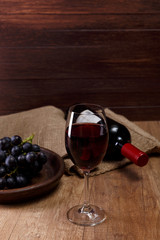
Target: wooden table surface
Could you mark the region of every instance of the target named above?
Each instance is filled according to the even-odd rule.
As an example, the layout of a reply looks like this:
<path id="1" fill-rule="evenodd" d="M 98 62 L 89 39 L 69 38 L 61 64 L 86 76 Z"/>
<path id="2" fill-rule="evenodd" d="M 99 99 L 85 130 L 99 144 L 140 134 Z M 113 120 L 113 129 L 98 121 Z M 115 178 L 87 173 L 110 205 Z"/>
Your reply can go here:
<path id="1" fill-rule="evenodd" d="M 14 205 L 0 205 L 0 239 L 7 240 L 74 240 L 160 240 L 160 156 L 155 156 L 150 158 L 149 163 L 143 169 L 132 164 L 126 167 L 94 177 L 90 177 L 91 197 L 91 203 L 98 205 L 104 208 L 107 214 L 107 220 L 103 223 L 94 227 L 86 227 L 78 226 L 69 222 L 66 217 L 66 211 L 72 206 L 83 202 L 83 180 L 75 176 L 71 177 L 63 176 L 58 187 L 52 193 L 41 199 L 26 203 Z M 153 122 L 135 122 L 141 127 L 160 140 L 160 122 L 155 121 Z"/>

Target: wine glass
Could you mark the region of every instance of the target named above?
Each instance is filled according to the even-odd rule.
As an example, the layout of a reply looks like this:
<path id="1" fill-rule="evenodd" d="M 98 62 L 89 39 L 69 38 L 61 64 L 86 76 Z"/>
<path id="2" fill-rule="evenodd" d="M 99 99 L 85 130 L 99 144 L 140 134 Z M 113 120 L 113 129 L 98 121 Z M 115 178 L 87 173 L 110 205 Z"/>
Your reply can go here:
<path id="1" fill-rule="evenodd" d="M 75 165 L 79 167 L 83 171 L 84 175 L 85 184 L 84 185 L 85 195 L 85 199 L 83 204 L 72 207 L 67 213 L 67 218 L 73 223 L 84 226 L 94 226 L 98 224 L 103 222 L 106 218 L 105 211 L 101 208 L 97 206 L 91 205 L 89 202 L 89 174 L 92 169 L 96 168 L 98 164 L 102 161 L 107 149 L 108 143 L 108 129 L 107 125 L 104 111 L 102 107 L 98 105 L 92 104 L 77 104 L 70 107 L 68 113 L 66 124 L 65 139 L 65 143 L 68 154 Z"/>

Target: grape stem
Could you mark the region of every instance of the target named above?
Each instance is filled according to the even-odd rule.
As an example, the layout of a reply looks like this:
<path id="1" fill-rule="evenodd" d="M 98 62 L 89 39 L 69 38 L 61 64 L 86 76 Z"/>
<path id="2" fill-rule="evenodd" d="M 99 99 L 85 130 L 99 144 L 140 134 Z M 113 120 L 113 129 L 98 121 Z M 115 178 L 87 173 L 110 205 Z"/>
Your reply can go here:
<path id="1" fill-rule="evenodd" d="M 6 176 L 11 176 L 13 174 L 17 172 L 18 168 L 18 165 L 13 171 L 5 175 L 5 176 L 8 175 Z"/>
<path id="2" fill-rule="evenodd" d="M 22 145 L 27 142 L 32 143 L 32 141 L 35 135 L 33 133 L 32 135 L 22 141 L 21 145 Z"/>

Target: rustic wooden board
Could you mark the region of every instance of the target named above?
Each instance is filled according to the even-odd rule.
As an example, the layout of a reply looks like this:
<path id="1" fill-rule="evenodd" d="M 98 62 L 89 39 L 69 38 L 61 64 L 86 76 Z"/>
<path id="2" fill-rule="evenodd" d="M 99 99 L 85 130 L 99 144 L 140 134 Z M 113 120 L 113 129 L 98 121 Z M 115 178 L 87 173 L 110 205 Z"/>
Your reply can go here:
<path id="1" fill-rule="evenodd" d="M 159 100 L 160 86 L 159 80 L 160 72 L 160 3 L 156 0 L 155 1 L 147 0 L 147 2 L 137 0 L 133 2 L 129 2 L 125 0 L 96 2 L 84 1 L 79 2 L 71 1 L 46 1 L 42 0 L 36 1 L 0 1 L 0 115 L 11 113 L 46 105 L 53 105 L 65 109 L 71 104 L 75 102 L 88 101 L 101 104 L 114 110 L 132 119 L 160 119 L 160 104 Z"/>
<path id="2" fill-rule="evenodd" d="M 131 14 L 129 13 L 120 13 L 116 14 L 113 12 L 110 13 L 106 14 L 97 13 L 95 14 L 67 14 L 69 13 L 61 14 L 45 14 L 41 13 L 29 14 L 23 14 L 19 13 L 11 14 L 5 14 L 1 13 L 0 23 L 1 29 L 1 33 L 7 34 L 6 29 L 7 27 L 8 31 L 9 29 L 8 34 L 13 34 L 11 37 L 17 37 L 13 35 L 15 29 L 20 31 L 24 31 L 28 32 L 31 31 L 42 32 L 46 32 L 56 30 L 60 31 L 61 30 L 82 30 L 86 31 L 99 29 L 100 31 L 107 30 L 115 30 L 119 29 L 120 30 L 124 29 L 135 30 L 143 30 L 145 31 L 159 29 L 160 25 L 159 13 L 149 13 L 141 14 L 136 12 Z M 22 35 L 18 37 L 23 37 Z"/>
<path id="3" fill-rule="evenodd" d="M 44 14 L 62 14 L 60 13 L 67 14 L 65 13 L 72 14 L 94 14 L 101 13 L 99 14 L 110 13 L 117 13 L 115 14 L 124 13 L 159 13 L 160 11 L 160 4 L 158 0 L 153 0 L 155 1 L 150 0 L 144 1 L 136 0 L 133 2 L 128 2 L 127 0 L 123 0 L 103 1 L 102 2 L 96 1 L 92 2 L 83 0 L 78 2 L 73 0 L 69 1 L 69 2 L 65 0 L 60 1 L 52 0 L 54 1 L 49 0 L 49 1 L 42 0 L 36 1 L 28 0 L 27 2 L 23 0 L 19 1 L 20 0 L 15 0 L 11 1 L 9 0 L 5 0 L 7 1 L 2 1 L 0 4 L 0 13 L 3 14 L 24 14 L 28 13 L 31 14 L 35 13 Z"/>
<path id="4" fill-rule="evenodd" d="M 83 180 L 76 176 L 63 176 L 60 185 L 49 195 L 38 200 L 34 200 L 29 202 L 16 205 L 0 205 L 0 222 L 1 238 L 4 240 L 9 240 L 21 239 L 25 240 L 32 239 L 39 239 L 56 240 L 60 239 L 69 240 L 73 238 L 77 240 L 99 239 L 103 240 L 110 239 L 110 240 L 121 239 L 152 240 L 160 240 L 160 220 L 159 216 L 160 206 L 160 165 L 159 156 L 150 157 L 149 163 L 145 167 L 141 168 L 134 165 L 130 165 L 124 168 L 103 174 L 90 178 L 90 192 L 91 190 L 90 202 L 104 208 L 107 214 L 107 220 L 103 223 L 94 227 L 80 227 L 69 222 L 66 217 L 66 213 L 68 209 L 76 204 L 82 203 L 84 198 L 83 184 Z M 156 137 L 160 140 L 159 121 L 153 122 L 138 122 L 137 124 Z M 37 141 L 43 141 L 41 138 Z"/>

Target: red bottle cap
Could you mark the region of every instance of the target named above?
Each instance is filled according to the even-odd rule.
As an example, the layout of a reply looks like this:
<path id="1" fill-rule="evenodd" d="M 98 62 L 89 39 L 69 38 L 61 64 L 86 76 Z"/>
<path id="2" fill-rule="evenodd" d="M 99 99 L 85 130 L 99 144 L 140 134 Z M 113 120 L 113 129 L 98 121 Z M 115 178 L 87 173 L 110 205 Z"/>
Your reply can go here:
<path id="1" fill-rule="evenodd" d="M 148 162 L 149 158 L 147 154 L 143 152 L 131 144 L 130 143 L 126 143 L 126 145 L 125 143 L 121 149 L 121 154 L 133 162 L 137 165 L 141 167 L 145 166 Z"/>

